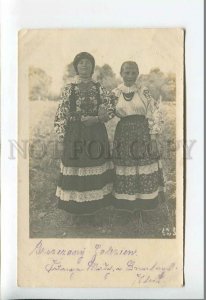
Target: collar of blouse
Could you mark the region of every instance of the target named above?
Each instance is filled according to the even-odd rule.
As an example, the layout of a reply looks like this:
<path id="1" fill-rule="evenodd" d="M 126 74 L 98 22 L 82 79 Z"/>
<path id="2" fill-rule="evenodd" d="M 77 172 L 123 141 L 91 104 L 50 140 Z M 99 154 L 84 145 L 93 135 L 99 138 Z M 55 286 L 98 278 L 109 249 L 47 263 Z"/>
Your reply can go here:
<path id="1" fill-rule="evenodd" d="M 128 94 L 129 93 L 137 92 L 138 90 L 138 88 L 136 84 L 133 85 L 129 87 L 125 86 L 123 82 L 122 85 L 121 83 L 118 87 L 118 90 L 122 93 Z"/>
<path id="2" fill-rule="evenodd" d="M 121 83 L 117 88 L 113 90 L 114 95 L 118 98 L 119 98 L 122 93 L 128 94 L 129 93 L 138 93 L 139 96 L 145 104 L 145 100 L 148 104 L 152 99 L 152 98 L 149 92 L 148 88 L 147 88 L 144 86 L 139 85 L 136 83 L 130 87 L 125 86 L 124 83 Z"/>
<path id="3" fill-rule="evenodd" d="M 90 78 L 86 80 L 82 79 L 79 75 L 76 75 L 76 76 L 72 78 L 71 83 L 78 84 L 82 82 L 87 83 L 88 82 L 92 82 L 96 83 L 96 81 L 92 78 Z"/>

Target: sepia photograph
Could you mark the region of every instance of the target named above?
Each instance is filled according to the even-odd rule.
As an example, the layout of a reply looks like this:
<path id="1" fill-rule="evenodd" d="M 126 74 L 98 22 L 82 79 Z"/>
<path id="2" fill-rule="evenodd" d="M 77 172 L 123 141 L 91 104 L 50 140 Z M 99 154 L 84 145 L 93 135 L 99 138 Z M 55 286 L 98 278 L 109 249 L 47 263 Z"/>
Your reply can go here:
<path id="1" fill-rule="evenodd" d="M 30 130 L 29 143 L 29 222 L 31 238 L 176 238 L 176 104 L 179 100 L 176 96 L 176 84 L 175 57 L 172 46 L 175 42 L 175 31 L 160 30 L 154 39 L 145 38 L 143 31 L 123 30 L 108 30 L 67 31 L 36 31 L 33 39 L 28 42 L 30 64 L 28 69 Z"/>
<path id="2" fill-rule="evenodd" d="M 204 53 L 203 40 L 204 0 L 152 0 L 106 1 L 84 0 L 66 1 L 48 0 L 38 1 L 2 0 L 1 95 L 1 116 L 2 120 L 1 151 L 2 156 L 1 217 L 2 221 L 1 236 L 2 269 L 1 299 L 196 299 L 204 296 L 203 231 L 204 210 L 203 159 L 204 87 L 203 69 Z"/>
<path id="3" fill-rule="evenodd" d="M 184 157 L 183 153 L 184 95 L 184 30 L 178 28 L 152 29 L 103 29 L 24 29 L 19 31 L 19 143 L 21 147 L 18 157 L 18 285 L 22 287 L 33 286 L 40 287 L 183 287 L 183 185 Z"/>
<path id="4" fill-rule="evenodd" d="M 1 299 L 202 299 L 204 294 L 204 258 L 203 251 L 204 203 L 203 164 L 204 87 L 203 65 L 204 57 L 203 36 L 204 0 L 148 0 L 110 1 L 80 0 L 70 1 L 46 0 L 40 1 L 2 0 L 1 37 L 1 167 L 2 171 L 1 198 Z"/>

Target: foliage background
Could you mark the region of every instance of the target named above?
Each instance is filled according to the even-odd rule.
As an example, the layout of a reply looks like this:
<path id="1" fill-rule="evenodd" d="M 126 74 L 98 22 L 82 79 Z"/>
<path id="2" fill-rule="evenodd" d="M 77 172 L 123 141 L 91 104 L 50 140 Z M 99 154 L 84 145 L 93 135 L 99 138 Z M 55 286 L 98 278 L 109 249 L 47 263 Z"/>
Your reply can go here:
<path id="1" fill-rule="evenodd" d="M 148 87 L 154 98 L 158 99 L 160 96 L 163 101 L 175 101 L 176 89 L 176 81 L 175 74 L 170 72 L 166 74 L 158 68 L 152 68 L 148 74 L 141 74 L 138 79 L 138 83 L 144 85 Z M 35 67 L 31 66 L 29 69 L 29 88 L 30 86 L 29 99 L 32 100 L 58 100 L 59 96 L 52 92 L 50 90 L 52 79 L 45 71 L 40 68 Z M 121 79 L 120 76 L 115 74 L 112 69 L 110 65 L 106 64 L 102 66 L 96 66 L 94 71 L 93 78 L 101 83 L 105 87 L 109 90 L 111 90 L 121 83 Z M 72 62 L 65 67 L 65 71 L 63 77 L 63 84 L 68 83 L 75 74 Z"/>

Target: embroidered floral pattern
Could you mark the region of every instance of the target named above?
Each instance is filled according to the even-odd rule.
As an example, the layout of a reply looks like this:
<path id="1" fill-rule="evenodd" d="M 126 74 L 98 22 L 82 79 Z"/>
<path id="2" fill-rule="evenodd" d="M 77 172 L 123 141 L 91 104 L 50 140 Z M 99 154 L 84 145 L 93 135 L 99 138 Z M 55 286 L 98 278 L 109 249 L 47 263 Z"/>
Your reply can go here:
<path id="1" fill-rule="evenodd" d="M 55 130 L 58 135 L 60 139 L 63 139 L 66 129 L 70 122 L 81 121 L 81 116 L 98 116 L 98 110 L 100 105 L 104 106 L 106 110 L 108 115 L 108 119 L 111 119 L 114 115 L 114 95 L 110 93 L 97 82 L 92 80 L 86 84 L 85 83 L 85 88 L 80 88 L 81 81 L 78 77 L 73 82 L 68 84 L 62 89 L 60 101 L 55 117 L 54 126 Z"/>
<path id="2" fill-rule="evenodd" d="M 160 108 L 160 100 L 155 100 L 151 95 L 150 91 L 146 88 L 143 89 L 143 94 L 146 99 L 147 99 L 148 103 L 147 109 L 146 116 L 148 120 L 149 130 L 150 130 L 150 134 L 158 134 L 162 132 L 162 126 L 164 122 L 162 112 Z"/>
<path id="3" fill-rule="evenodd" d="M 114 115 L 115 107 L 115 102 L 117 98 L 114 94 L 115 93 L 111 93 L 105 89 L 105 88 L 100 85 L 100 90 L 101 106 L 105 108 L 107 112 L 108 118 L 108 119 L 112 119 L 113 118 L 115 114 Z"/>
<path id="4" fill-rule="evenodd" d="M 115 192 L 119 193 L 120 194 L 125 194 L 126 191 L 126 193 L 131 195 L 135 195 L 136 193 L 140 193 L 147 194 L 152 193 L 157 190 L 160 186 L 164 186 L 164 181 L 160 183 L 160 173 L 163 171 L 161 170 L 158 171 L 153 173 L 145 175 L 146 174 L 138 175 L 132 175 L 126 176 L 116 175 L 116 177 L 114 185 Z"/>

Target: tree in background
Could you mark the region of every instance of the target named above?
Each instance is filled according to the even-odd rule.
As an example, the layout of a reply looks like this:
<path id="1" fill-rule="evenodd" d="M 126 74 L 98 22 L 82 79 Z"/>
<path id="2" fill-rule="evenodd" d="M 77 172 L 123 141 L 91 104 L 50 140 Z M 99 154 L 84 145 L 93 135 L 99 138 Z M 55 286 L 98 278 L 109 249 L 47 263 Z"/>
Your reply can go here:
<path id="1" fill-rule="evenodd" d="M 150 70 L 150 74 L 143 74 L 139 76 L 138 80 L 138 84 L 146 86 L 150 91 L 152 95 L 155 99 L 160 99 L 163 101 L 175 101 L 176 95 L 176 78 L 174 73 L 170 73 L 166 74 L 162 72 L 159 68 L 155 68 Z M 52 80 L 50 76 L 47 75 L 45 71 L 40 68 L 30 67 L 29 70 L 29 96 L 30 100 L 48 100 L 55 101 L 59 100 L 59 95 L 53 93 L 50 89 L 51 84 Z M 112 69 L 110 65 L 105 64 L 101 67 L 97 65 L 95 68 L 93 76 L 94 79 L 102 84 L 106 89 L 111 90 L 118 86 L 122 80 L 116 76 Z M 63 79 L 64 84 L 71 82 L 71 78 L 73 78 L 76 74 L 72 63 L 66 66 L 66 67 Z"/>
<path id="2" fill-rule="evenodd" d="M 119 80 L 117 79 L 115 74 L 112 69 L 108 64 L 104 64 L 102 67 L 98 66 L 99 65 L 95 66 L 95 68 L 93 76 L 94 79 L 102 84 L 102 86 L 103 86 L 109 90 L 111 90 L 116 87 L 119 83 Z M 76 74 L 72 63 L 70 63 L 70 64 L 66 66 L 66 70 L 64 75 L 63 78 L 64 83 L 66 84 L 70 82 L 72 77 L 74 77 Z"/>
<path id="3" fill-rule="evenodd" d="M 65 72 L 63 76 L 63 80 L 64 84 L 66 84 L 70 82 L 72 77 L 74 77 L 76 74 L 75 70 L 73 66 L 73 63 L 71 63 L 67 65 L 65 69 Z"/>
<path id="4" fill-rule="evenodd" d="M 176 93 L 176 79 L 174 73 L 170 73 L 166 74 L 162 72 L 159 68 L 152 68 L 149 74 L 144 74 L 139 76 L 138 80 L 138 84 L 146 86 L 150 91 L 152 95 L 156 100 L 160 98 L 164 101 L 175 101 Z M 110 90 L 114 89 L 121 81 L 119 77 L 117 78 L 110 65 L 105 64 L 101 67 L 97 65 L 94 71 L 93 78 L 102 84 L 106 89 Z M 71 64 L 67 65 L 65 73 L 63 77 L 63 80 L 65 84 L 71 81 L 71 78 L 76 75 L 72 62 Z"/>
<path id="5" fill-rule="evenodd" d="M 102 85 L 104 87 L 110 90 L 114 89 L 120 82 L 120 81 L 116 76 L 112 69 L 108 64 L 104 64 L 102 67 L 96 66 L 95 69 L 94 76 L 93 76 L 95 80 L 99 81 Z"/>
<path id="6" fill-rule="evenodd" d="M 50 76 L 48 76 L 44 70 L 31 66 L 29 69 L 29 99 L 32 100 L 48 100 L 49 96 L 49 92 L 52 80 Z"/>
<path id="7" fill-rule="evenodd" d="M 141 75 L 139 76 L 138 83 L 147 87 L 150 91 L 153 97 L 153 98 L 157 99 L 161 98 L 163 102 L 164 101 L 175 101 L 176 95 L 176 78 L 174 73 L 172 73 L 164 74 L 159 68 L 155 68 L 151 70 L 149 74 Z"/>

